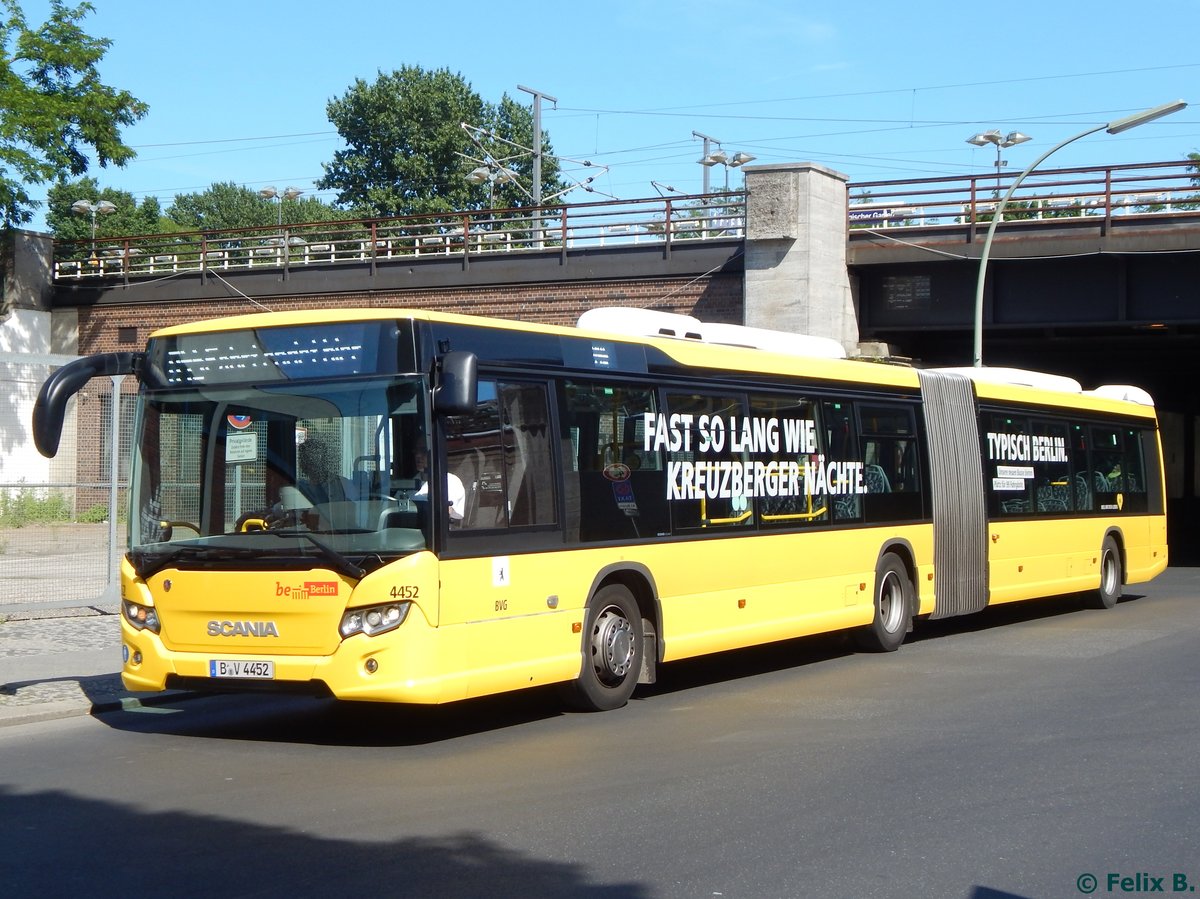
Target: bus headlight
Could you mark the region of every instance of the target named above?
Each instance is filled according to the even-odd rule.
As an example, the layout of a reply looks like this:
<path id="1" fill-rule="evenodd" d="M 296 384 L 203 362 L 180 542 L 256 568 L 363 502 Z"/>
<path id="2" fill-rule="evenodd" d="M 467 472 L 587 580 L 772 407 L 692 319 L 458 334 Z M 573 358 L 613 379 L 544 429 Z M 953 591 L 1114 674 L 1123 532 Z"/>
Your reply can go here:
<path id="1" fill-rule="evenodd" d="M 147 606 L 125 600 L 123 603 L 124 619 L 137 630 L 149 630 L 156 634 L 160 632 L 160 624 L 155 607 Z"/>
<path id="2" fill-rule="evenodd" d="M 393 630 L 399 627 L 406 618 L 410 603 L 393 603 L 385 605 L 348 610 L 344 615 L 339 630 L 344 639 L 358 633 L 363 633 L 369 636 L 373 636 Z"/>

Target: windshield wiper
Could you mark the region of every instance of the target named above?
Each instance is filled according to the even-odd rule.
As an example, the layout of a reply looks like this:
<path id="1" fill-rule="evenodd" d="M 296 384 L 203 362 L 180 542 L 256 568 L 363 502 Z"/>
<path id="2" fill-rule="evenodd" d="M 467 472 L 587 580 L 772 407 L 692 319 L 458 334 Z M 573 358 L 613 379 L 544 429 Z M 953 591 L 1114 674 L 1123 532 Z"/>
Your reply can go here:
<path id="1" fill-rule="evenodd" d="M 251 533 L 260 533 L 272 535 L 279 537 L 301 537 L 312 543 L 317 549 L 320 556 L 332 564 L 333 569 L 358 581 L 366 575 L 366 570 L 353 562 L 340 552 L 314 536 L 311 532 L 304 530 L 265 530 Z"/>
<path id="2" fill-rule="evenodd" d="M 210 545 L 201 545 L 181 543 L 159 551 L 143 548 L 133 550 L 129 553 L 131 561 L 140 576 L 146 578 L 162 570 L 178 560 L 198 562 L 217 562 L 259 558 L 259 551 L 246 546 Z M 333 569 L 358 581 L 368 572 L 340 552 L 306 531 L 296 530 L 247 531 L 247 534 L 266 534 L 278 537 L 300 537 L 310 542 L 317 550 L 317 554 L 329 563 Z"/>
<path id="3" fill-rule="evenodd" d="M 139 576 L 145 579 L 168 567 L 178 560 L 184 559 L 203 562 L 214 561 L 225 561 L 238 558 L 252 558 L 254 554 L 252 550 L 190 544 L 183 543 L 158 551 L 145 548 L 133 549 L 129 553 L 130 560 Z"/>

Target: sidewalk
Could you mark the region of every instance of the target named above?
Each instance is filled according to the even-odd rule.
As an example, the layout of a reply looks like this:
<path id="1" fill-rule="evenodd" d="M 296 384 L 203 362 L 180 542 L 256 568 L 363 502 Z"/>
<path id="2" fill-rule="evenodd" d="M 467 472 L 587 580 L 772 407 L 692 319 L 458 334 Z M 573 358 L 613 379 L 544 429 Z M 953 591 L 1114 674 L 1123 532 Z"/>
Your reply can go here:
<path id="1" fill-rule="evenodd" d="M 178 697 L 179 693 L 133 694 L 123 688 L 120 678 L 121 644 L 117 602 L 103 601 L 88 606 L 0 613 L 0 727 L 89 714 L 162 701 L 167 696 Z"/>

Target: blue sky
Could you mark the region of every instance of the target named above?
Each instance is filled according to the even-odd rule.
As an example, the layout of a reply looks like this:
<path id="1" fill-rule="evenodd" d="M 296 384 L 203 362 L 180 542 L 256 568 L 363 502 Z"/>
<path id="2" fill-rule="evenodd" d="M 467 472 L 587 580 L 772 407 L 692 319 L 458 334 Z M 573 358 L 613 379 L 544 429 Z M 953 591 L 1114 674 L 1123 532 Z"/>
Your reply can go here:
<path id="1" fill-rule="evenodd" d="M 473 2 L 318 3 L 307 0 L 209 0 L 197 4 L 151 0 L 92 0 L 98 9 L 83 22 L 86 31 L 114 42 L 101 67 L 106 82 L 128 90 L 151 106 L 148 115 L 124 135 L 139 157 L 122 169 L 92 169 L 101 184 L 159 198 L 165 208 L 176 193 L 200 191 L 219 180 L 252 187 L 293 185 L 319 197 L 312 185 L 341 143 L 326 115 L 325 106 L 355 82 L 407 64 L 457 71 L 489 102 L 507 94 L 529 103 L 523 84 L 559 99 L 543 106 L 543 124 L 558 154 L 610 166 L 593 184 L 600 193 L 624 199 L 656 195 L 651 180 L 697 194 L 702 185 L 700 132 L 715 137 L 728 152 L 747 151 L 760 163 L 814 161 L 848 174 L 853 182 L 995 171 L 995 150 L 965 143 L 973 133 L 991 128 L 1028 133 L 1034 139 L 1004 152 L 1012 168 L 1022 168 L 1055 143 L 1086 128 L 1178 98 L 1200 103 L 1200 0 L 969 3 L 925 0 L 817 4 L 776 0 L 504 4 Z M 1045 165 L 1052 167 L 1174 160 L 1200 148 L 1200 104 L 1167 118 L 1115 137 L 1102 133 L 1071 144 Z M 45 19 L 46 0 L 23 0 L 30 22 Z M 713 187 L 725 183 L 719 166 L 710 173 Z M 568 200 L 603 199 L 577 191 Z"/>

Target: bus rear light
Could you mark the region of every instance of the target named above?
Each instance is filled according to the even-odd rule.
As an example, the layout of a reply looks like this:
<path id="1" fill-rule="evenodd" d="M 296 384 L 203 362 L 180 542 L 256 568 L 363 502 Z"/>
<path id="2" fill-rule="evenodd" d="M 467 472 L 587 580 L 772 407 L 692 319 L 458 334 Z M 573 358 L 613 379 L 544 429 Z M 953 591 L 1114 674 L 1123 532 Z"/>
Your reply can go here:
<path id="1" fill-rule="evenodd" d="M 137 630 L 148 630 L 157 634 L 160 630 L 160 624 L 155 608 L 124 600 L 123 604 L 125 620 Z"/>
<path id="2" fill-rule="evenodd" d="M 357 633 L 364 633 L 370 637 L 396 629 L 402 624 L 407 615 L 410 603 L 392 603 L 385 605 L 348 610 L 344 615 L 339 628 L 342 638 L 347 638 Z"/>

